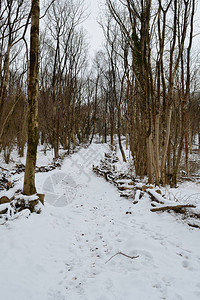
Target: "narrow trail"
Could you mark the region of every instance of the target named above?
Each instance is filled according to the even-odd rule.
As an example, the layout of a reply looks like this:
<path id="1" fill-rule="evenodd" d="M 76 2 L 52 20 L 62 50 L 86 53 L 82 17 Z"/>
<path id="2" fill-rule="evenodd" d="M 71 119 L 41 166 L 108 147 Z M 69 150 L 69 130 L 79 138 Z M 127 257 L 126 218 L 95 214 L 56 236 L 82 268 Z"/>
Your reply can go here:
<path id="1" fill-rule="evenodd" d="M 93 145 L 87 149 L 83 149 L 70 158 L 66 158 L 61 169 L 46 175 L 37 173 L 37 184 L 40 191 L 45 190 L 51 204 L 47 202 L 46 206 L 41 215 L 32 215 L 28 220 L 24 218 L 8 224 L 4 230 L 0 227 L 1 243 L 0 257 L 1 261 L 1 271 L 9 268 L 9 272 L 0 272 L 1 291 L 6 295 L 6 300 L 77 300 L 108 300 L 185 299 L 200 300 L 200 246 L 199 231 L 190 229 L 169 214 L 154 214 L 150 212 L 150 202 L 148 196 L 144 197 L 137 205 L 133 205 L 131 201 L 120 197 L 116 188 L 94 174 L 91 170 L 92 164 L 96 164 L 108 148 L 104 145 Z M 118 251 L 130 256 L 140 256 L 136 259 L 131 259 L 122 255 L 117 255 L 107 262 Z"/>

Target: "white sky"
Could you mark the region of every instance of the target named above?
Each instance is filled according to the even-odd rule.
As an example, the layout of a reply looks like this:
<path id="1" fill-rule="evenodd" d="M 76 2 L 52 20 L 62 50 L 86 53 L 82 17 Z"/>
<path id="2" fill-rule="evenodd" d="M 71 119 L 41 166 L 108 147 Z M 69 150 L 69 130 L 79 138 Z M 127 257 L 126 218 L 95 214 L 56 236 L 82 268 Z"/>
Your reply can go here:
<path id="1" fill-rule="evenodd" d="M 85 0 L 85 2 L 88 6 L 88 10 L 90 13 L 90 15 L 88 19 L 82 24 L 85 29 L 87 30 L 88 34 L 88 39 L 90 44 L 89 48 L 89 52 L 92 57 L 94 56 L 95 51 L 98 51 L 101 47 L 104 39 L 102 30 L 100 26 L 97 21 L 97 18 L 99 14 L 100 10 L 100 3 L 102 3 L 102 0 Z"/>
<path id="2" fill-rule="evenodd" d="M 101 28 L 97 21 L 97 18 L 104 5 L 105 1 L 106 0 L 85 0 L 85 2 L 88 7 L 88 12 L 90 12 L 90 15 L 88 19 L 82 24 L 85 29 L 86 29 L 88 33 L 87 35 L 89 43 L 90 43 L 89 48 L 89 53 L 91 58 L 93 58 L 96 51 L 100 50 L 102 46 L 104 38 L 102 29 Z M 200 3 L 197 2 L 198 4 L 197 10 L 195 15 L 194 30 L 195 37 L 193 40 L 193 49 L 199 49 L 200 47 Z"/>

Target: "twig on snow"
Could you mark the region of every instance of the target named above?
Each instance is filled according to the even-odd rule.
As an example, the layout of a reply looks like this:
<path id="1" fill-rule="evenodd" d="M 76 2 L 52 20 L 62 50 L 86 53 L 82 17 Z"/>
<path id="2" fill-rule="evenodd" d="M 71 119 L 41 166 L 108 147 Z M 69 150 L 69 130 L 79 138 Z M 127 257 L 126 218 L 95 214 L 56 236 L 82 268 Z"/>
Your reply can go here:
<path id="1" fill-rule="evenodd" d="M 104 263 L 106 264 L 107 263 L 113 258 L 118 255 L 122 255 L 126 257 L 131 259 L 135 259 L 139 257 L 139 255 L 137 256 L 130 256 L 121 252 L 119 252 L 115 254 Z"/>

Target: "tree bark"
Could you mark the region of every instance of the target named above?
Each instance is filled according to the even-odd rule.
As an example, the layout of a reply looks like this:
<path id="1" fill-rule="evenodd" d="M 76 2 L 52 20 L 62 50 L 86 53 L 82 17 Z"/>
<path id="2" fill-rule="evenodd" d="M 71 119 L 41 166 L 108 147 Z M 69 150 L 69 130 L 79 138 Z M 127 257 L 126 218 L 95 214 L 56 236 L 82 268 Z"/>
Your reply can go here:
<path id="1" fill-rule="evenodd" d="M 31 195 L 36 193 L 35 180 L 35 172 L 37 152 L 38 136 L 38 88 L 39 70 L 38 66 L 39 46 L 39 15 L 40 13 L 39 0 L 32 0 L 31 26 L 30 39 L 30 70 L 29 74 L 28 97 L 28 139 L 27 152 L 25 172 L 24 181 L 23 193 L 26 195 Z"/>

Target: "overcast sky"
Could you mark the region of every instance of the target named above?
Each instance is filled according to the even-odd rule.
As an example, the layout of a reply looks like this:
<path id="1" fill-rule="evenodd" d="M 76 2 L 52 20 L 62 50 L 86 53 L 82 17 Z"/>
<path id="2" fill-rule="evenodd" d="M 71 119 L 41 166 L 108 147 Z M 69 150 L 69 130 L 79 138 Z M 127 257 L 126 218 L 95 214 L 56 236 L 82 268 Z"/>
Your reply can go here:
<path id="1" fill-rule="evenodd" d="M 89 48 L 89 52 L 91 56 L 94 56 L 95 51 L 97 51 L 101 48 L 103 41 L 103 34 L 102 30 L 97 21 L 97 18 L 99 14 L 100 10 L 100 3 L 104 2 L 101 0 L 85 0 L 88 6 L 88 10 L 90 13 L 90 15 L 88 19 L 83 23 L 83 27 L 87 30 L 88 34 L 87 34 L 90 45 Z"/>
<path id="2" fill-rule="evenodd" d="M 99 50 L 102 46 L 103 42 L 104 39 L 102 30 L 97 21 L 97 18 L 104 5 L 105 1 L 106 0 L 85 0 L 86 5 L 87 4 L 90 15 L 88 19 L 83 23 L 83 27 L 87 30 L 88 34 L 87 33 L 89 44 L 90 42 L 89 51 L 91 58 L 94 57 L 94 53 Z M 199 1 L 197 9 L 195 16 L 194 29 L 195 38 L 193 40 L 193 48 L 196 49 L 200 49 L 200 34 L 199 36 L 200 30 L 200 1 Z"/>

